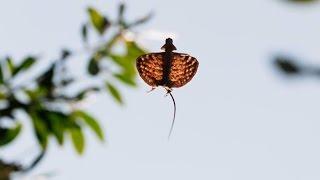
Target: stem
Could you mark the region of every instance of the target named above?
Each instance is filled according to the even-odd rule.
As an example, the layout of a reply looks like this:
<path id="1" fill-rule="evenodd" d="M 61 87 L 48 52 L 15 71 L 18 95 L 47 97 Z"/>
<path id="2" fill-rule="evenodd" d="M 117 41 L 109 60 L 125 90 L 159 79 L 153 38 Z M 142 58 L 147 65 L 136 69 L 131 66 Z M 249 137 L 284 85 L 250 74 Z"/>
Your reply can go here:
<path id="1" fill-rule="evenodd" d="M 43 158 L 45 156 L 46 152 L 46 150 L 42 150 L 40 153 L 29 166 L 25 167 L 20 171 L 23 172 L 27 172 L 31 170 L 36 167 Z"/>

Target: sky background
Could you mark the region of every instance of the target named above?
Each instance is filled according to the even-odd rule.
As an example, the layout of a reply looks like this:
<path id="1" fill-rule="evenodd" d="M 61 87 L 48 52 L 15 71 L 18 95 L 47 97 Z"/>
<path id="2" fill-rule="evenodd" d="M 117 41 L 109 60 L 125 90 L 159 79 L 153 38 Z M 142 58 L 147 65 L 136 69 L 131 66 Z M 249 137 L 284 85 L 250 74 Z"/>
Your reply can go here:
<path id="1" fill-rule="evenodd" d="M 164 0 L 160 1 L 134 0 L 127 2 L 128 9 L 127 14 L 128 19 L 133 19 L 147 13 L 151 10 L 155 12 L 154 19 L 137 30 L 142 32 L 147 31 L 171 32 L 177 34 L 173 41 L 179 52 L 185 52 L 197 58 L 200 64 L 197 74 L 189 84 L 173 91 L 177 104 L 177 114 L 175 128 L 170 141 L 166 141 L 172 118 L 172 103 L 169 97 L 164 98 L 165 91 L 160 88 L 152 93 L 146 94 L 149 87 L 139 78 L 139 89 L 130 89 L 122 88 L 126 104 L 123 108 L 119 106 L 107 95 L 100 95 L 90 98 L 85 108 L 99 119 L 106 133 L 106 143 L 100 143 L 91 131 L 86 131 L 87 139 L 87 147 L 83 156 L 77 155 L 69 142 L 61 149 L 53 139 L 46 157 L 36 169 L 26 176 L 16 176 L 16 179 L 31 179 L 42 173 L 54 173 L 52 179 L 65 180 L 75 179 L 150 180 L 198 179 L 205 180 L 316 180 L 320 179 L 320 125 L 319 102 L 320 81 L 312 78 L 289 79 L 277 72 L 272 65 L 273 55 L 286 54 L 302 59 L 309 64 L 320 64 L 319 50 L 320 44 L 320 4 L 306 5 L 296 5 L 285 3 L 279 0 L 246 0 L 242 1 L 230 0 L 219 1 L 215 0 L 180 1 Z M 57 56 L 62 47 L 81 48 L 80 25 L 87 20 L 86 7 L 91 5 L 112 17 L 116 16 L 118 1 L 66 0 L 47 1 L 35 0 L 13 0 L 0 2 L 0 56 L 13 55 L 17 59 L 31 53 L 43 55 L 41 62 L 44 65 Z M 30 125 L 27 120 L 22 119 L 27 125 L 17 141 L 0 152 L 5 159 L 29 161 L 37 154 L 37 144 L 34 140 Z M 165 39 L 156 40 L 146 36 L 139 42 L 150 51 L 159 51 Z M 81 70 L 85 55 L 71 59 L 72 68 L 76 72 Z"/>

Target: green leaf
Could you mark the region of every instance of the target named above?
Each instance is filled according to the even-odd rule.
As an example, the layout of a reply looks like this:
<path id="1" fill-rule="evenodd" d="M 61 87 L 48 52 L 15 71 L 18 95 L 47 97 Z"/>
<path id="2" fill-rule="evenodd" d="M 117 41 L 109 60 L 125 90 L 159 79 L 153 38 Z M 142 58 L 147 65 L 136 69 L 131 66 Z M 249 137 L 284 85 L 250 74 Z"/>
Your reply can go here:
<path id="1" fill-rule="evenodd" d="M 88 39 L 88 29 L 87 24 L 83 24 L 81 30 L 81 34 L 83 42 L 87 43 Z"/>
<path id="2" fill-rule="evenodd" d="M 287 74 L 288 75 L 298 75 L 304 72 L 301 66 L 292 59 L 288 57 L 283 57 L 279 56 L 277 57 L 276 57 L 274 62 L 278 69 Z"/>
<path id="3" fill-rule="evenodd" d="M 23 125 L 19 124 L 16 127 L 12 128 L 8 129 L 10 128 L 1 128 L 0 126 L 0 147 L 10 143 L 11 142 L 17 137 L 21 130 L 22 126 Z"/>
<path id="4" fill-rule="evenodd" d="M 41 76 L 37 78 L 37 83 L 42 87 L 48 90 L 49 90 L 50 93 L 54 86 L 53 77 L 54 79 L 55 68 L 55 64 L 52 64 L 49 69 L 46 69 L 48 70 L 44 72 Z"/>
<path id="5" fill-rule="evenodd" d="M 44 121 L 45 120 L 41 119 L 38 113 L 34 111 L 30 112 L 29 113 L 29 114 L 31 118 L 33 123 L 36 136 L 40 145 L 41 145 L 42 149 L 46 149 L 47 147 L 48 141 L 48 137 L 49 133 L 47 125 Z"/>
<path id="6" fill-rule="evenodd" d="M 123 104 L 123 101 L 120 93 L 116 87 L 111 84 L 107 82 L 106 85 L 106 87 L 111 94 L 112 96 L 119 104 Z"/>
<path id="7" fill-rule="evenodd" d="M 90 18 L 90 20 L 93 25 L 98 32 L 99 32 L 101 36 L 110 25 L 109 19 L 108 21 L 107 18 L 102 15 L 95 9 L 91 7 L 90 8 L 89 6 L 88 11 Z"/>
<path id="8" fill-rule="evenodd" d="M 75 127 L 71 129 L 70 130 L 71 138 L 74 146 L 76 150 L 79 154 L 82 154 L 84 152 L 85 142 L 84 136 L 82 132 L 80 127 Z"/>
<path id="9" fill-rule="evenodd" d="M 124 18 L 124 14 L 125 8 L 126 8 L 124 3 L 120 3 L 118 11 L 118 24 L 122 27 L 127 28 L 126 22 L 125 22 Z"/>
<path id="10" fill-rule="evenodd" d="M 119 22 L 123 21 L 124 14 L 125 8 L 126 8 L 124 3 L 120 3 L 119 8 L 119 15 L 118 13 Z"/>
<path id="11" fill-rule="evenodd" d="M 47 117 L 49 121 L 50 125 L 51 132 L 52 132 L 55 137 L 60 145 L 63 145 L 64 141 L 64 132 L 65 128 L 64 125 L 64 121 L 69 121 L 68 116 L 65 115 L 59 112 L 51 112 L 47 111 L 46 114 Z"/>
<path id="12" fill-rule="evenodd" d="M 153 13 L 152 12 L 143 17 L 137 20 L 130 24 L 129 23 L 129 27 L 132 27 L 143 24 L 150 20 L 153 16 Z"/>
<path id="13" fill-rule="evenodd" d="M 143 54 L 146 54 L 146 51 L 140 47 L 134 42 L 130 41 L 126 41 L 126 45 L 127 51 L 125 55 L 110 54 L 110 56 L 109 57 L 117 64 L 122 68 L 122 74 L 124 74 L 132 79 L 134 79 L 136 74 L 135 64 L 136 60 L 137 57 Z"/>
<path id="14" fill-rule="evenodd" d="M 114 77 L 123 83 L 127 85 L 135 87 L 136 86 L 136 82 L 135 81 L 134 76 L 130 75 L 132 74 L 123 73 L 119 74 L 121 73 L 117 73 L 112 75 L 114 76 Z"/>
<path id="15" fill-rule="evenodd" d="M 102 130 L 98 122 L 91 116 L 85 112 L 84 111 L 76 110 L 78 111 L 74 111 L 73 114 L 74 116 L 83 120 L 99 138 L 99 139 L 103 141 L 104 139 L 104 135 Z"/>
<path id="16" fill-rule="evenodd" d="M 3 66 L 1 62 L 0 60 L 0 84 L 3 84 L 4 83 L 4 79 L 3 68 L 2 70 Z"/>
<path id="17" fill-rule="evenodd" d="M 11 76 L 12 75 L 13 75 L 15 68 L 13 61 L 11 57 L 7 57 L 6 60 L 7 68 Z"/>
<path id="18" fill-rule="evenodd" d="M 94 57 L 89 60 L 88 71 L 91 75 L 96 75 L 100 72 L 100 68 L 98 63 L 96 59 Z"/>
<path id="19" fill-rule="evenodd" d="M 76 80 L 72 78 L 66 78 L 62 80 L 61 81 L 61 86 L 67 86 L 74 82 Z"/>
<path id="20" fill-rule="evenodd" d="M 40 99 L 41 99 L 46 96 L 47 92 L 47 90 L 46 89 L 42 87 L 38 87 L 38 88 L 32 90 L 30 89 L 25 89 L 24 92 L 30 99 L 31 100 L 35 102 L 36 102 Z"/>
<path id="21" fill-rule="evenodd" d="M 66 59 L 72 55 L 72 52 L 70 50 L 66 49 L 62 49 L 61 54 L 61 60 L 65 60 Z"/>
<path id="22" fill-rule="evenodd" d="M 319 0 L 285 0 L 289 2 L 300 3 L 310 3 L 318 1 Z"/>
<path id="23" fill-rule="evenodd" d="M 6 94 L 5 93 L 0 91 L 0 100 L 6 99 Z"/>
<path id="24" fill-rule="evenodd" d="M 86 89 L 81 91 L 75 96 L 73 97 L 77 100 L 83 100 L 81 99 L 85 98 L 86 95 L 91 92 L 95 92 L 100 91 L 100 88 L 96 87 L 88 87 L 90 88 L 86 88 Z"/>
<path id="25" fill-rule="evenodd" d="M 126 54 L 125 56 L 111 54 L 110 56 L 111 60 L 121 67 L 123 72 L 127 74 L 127 75 L 134 76 L 135 76 L 136 72 L 134 64 L 133 58 L 129 58 Z"/>
<path id="26" fill-rule="evenodd" d="M 128 56 L 134 59 L 134 60 L 139 56 L 147 53 L 144 49 L 139 46 L 136 42 L 132 41 L 126 41 L 127 52 L 127 56 Z"/>
<path id="27" fill-rule="evenodd" d="M 30 56 L 30 57 L 25 58 L 20 65 L 15 68 L 13 72 L 13 76 L 24 70 L 26 70 L 30 68 L 35 62 L 36 60 L 35 58 Z"/>

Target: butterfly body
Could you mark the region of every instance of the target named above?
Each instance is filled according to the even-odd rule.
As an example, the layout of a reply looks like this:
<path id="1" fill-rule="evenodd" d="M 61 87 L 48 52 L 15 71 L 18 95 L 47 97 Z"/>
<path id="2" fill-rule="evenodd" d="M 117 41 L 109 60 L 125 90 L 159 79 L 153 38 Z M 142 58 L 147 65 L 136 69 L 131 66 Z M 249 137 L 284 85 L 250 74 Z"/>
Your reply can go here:
<path id="1" fill-rule="evenodd" d="M 163 54 L 162 52 L 163 64 L 163 68 L 162 66 L 163 72 L 163 77 L 160 83 L 159 84 L 160 86 L 169 87 L 170 89 L 170 85 L 171 83 L 169 77 L 171 69 L 172 63 L 172 52 L 164 52 Z"/>

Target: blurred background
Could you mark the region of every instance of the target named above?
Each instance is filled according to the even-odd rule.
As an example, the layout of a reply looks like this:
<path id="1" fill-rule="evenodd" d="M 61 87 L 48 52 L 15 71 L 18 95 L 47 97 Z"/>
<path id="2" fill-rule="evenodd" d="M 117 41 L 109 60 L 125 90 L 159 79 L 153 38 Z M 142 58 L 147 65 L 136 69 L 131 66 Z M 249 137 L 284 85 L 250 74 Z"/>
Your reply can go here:
<path id="1" fill-rule="evenodd" d="M 318 105 L 320 85 L 320 64 L 319 59 L 320 33 L 320 5 L 319 1 L 303 0 L 190 1 L 107 1 L 71 0 L 67 1 L 13 0 L 0 3 L 0 157 L 0 179 L 8 179 L 8 174 L 13 179 L 55 179 L 59 180 L 78 179 L 121 179 L 158 180 L 166 179 L 273 180 L 320 180 L 320 119 Z M 172 37 L 179 52 L 187 53 L 197 58 L 200 64 L 197 74 L 189 84 L 173 91 L 177 104 L 177 114 L 175 127 L 171 139 L 167 141 L 173 110 L 172 103 L 169 97 L 164 97 L 165 90 L 159 88 L 151 93 L 146 93 L 150 88 L 137 76 L 134 63 L 136 57 L 144 53 L 160 51 L 166 37 Z"/>

